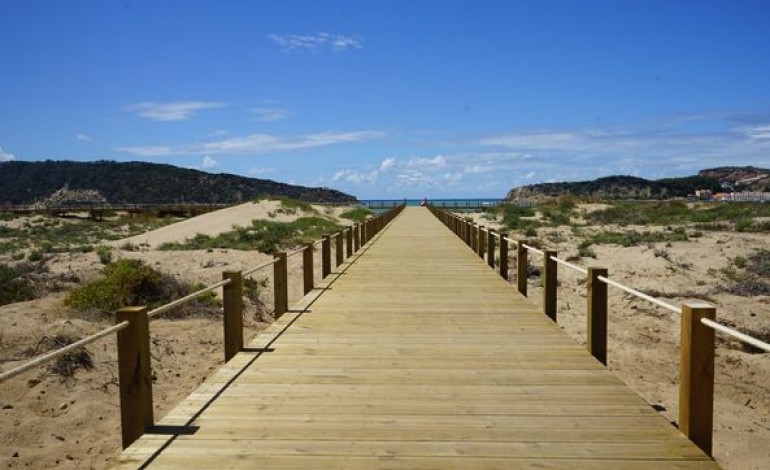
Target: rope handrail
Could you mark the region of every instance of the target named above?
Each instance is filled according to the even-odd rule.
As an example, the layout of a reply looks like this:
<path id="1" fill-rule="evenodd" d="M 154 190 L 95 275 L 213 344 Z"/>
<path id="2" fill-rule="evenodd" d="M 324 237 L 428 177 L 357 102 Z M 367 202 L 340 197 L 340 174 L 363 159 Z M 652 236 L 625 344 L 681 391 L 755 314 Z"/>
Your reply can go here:
<path id="1" fill-rule="evenodd" d="M 550 259 L 556 262 L 574 270 L 582 273 L 582 274 L 586 275 L 588 274 L 588 270 L 586 269 L 558 258 L 554 256 L 551 256 Z"/>
<path id="2" fill-rule="evenodd" d="M 674 312 L 679 313 L 681 312 L 680 308 L 655 298 L 644 293 L 626 286 L 603 276 L 597 276 L 597 279 L 607 284 L 617 288 L 635 296 L 641 298 L 659 306 Z"/>
<path id="3" fill-rule="evenodd" d="M 715 321 L 705 318 L 700 318 L 701 323 L 713 329 L 742 341 L 766 352 L 770 352 L 770 344 L 753 337 Z"/>
<path id="4" fill-rule="evenodd" d="M 200 290 L 151 310 L 148 313 L 148 318 L 152 318 L 155 316 L 168 311 L 174 308 L 220 287 L 227 285 L 233 281 L 230 279 L 225 279 Z"/>
<path id="5" fill-rule="evenodd" d="M 305 249 L 304 245 L 303 247 L 299 248 L 288 253 L 287 254 L 287 258 L 298 254 L 304 251 Z"/>
<path id="6" fill-rule="evenodd" d="M 276 263 L 278 258 L 274 258 L 274 259 L 259 265 L 253 268 L 243 271 L 242 275 L 245 276 L 249 275 L 259 270 Z"/>
<path id="7" fill-rule="evenodd" d="M 512 244 L 516 246 L 518 246 L 519 242 L 508 237 L 504 237 L 506 241 L 507 241 Z"/>
<path id="8" fill-rule="evenodd" d="M 544 251 L 538 249 L 534 247 L 527 244 L 523 244 L 523 247 L 538 254 L 542 256 L 544 255 Z"/>
<path id="9" fill-rule="evenodd" d="M 77 348 L 85 346 L 111 334 L 116 333 L 128 327 L 129 322 L 125 321 L 100 331 L 92 335 L 70 344 L 61 348 L 38 357 L 22 365 L 8 371 L 0 373 L 0 384 L 37 366 L 53 360 Z"/>

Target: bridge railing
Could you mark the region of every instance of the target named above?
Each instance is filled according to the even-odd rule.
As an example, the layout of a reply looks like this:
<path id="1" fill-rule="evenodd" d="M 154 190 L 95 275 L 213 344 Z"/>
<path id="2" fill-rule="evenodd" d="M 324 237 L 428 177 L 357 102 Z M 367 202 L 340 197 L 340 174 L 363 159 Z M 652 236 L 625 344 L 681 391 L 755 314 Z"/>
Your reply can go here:
<path id="1" fill-rule="evenodd" d="M 288 253 L 276 253 L 272 260 L 243 271 L 223 271 L 221 281 L 151 310 L 143 306 L 130 306 L 119 309 L 116 313 L 116 324 L 71 344 L 36 358 L 10 370 L 0 373 L 0 384 L 77 349 L 86 346 L 111 335 L 117 334 L 118 373 L 122 443 L 124 449 L 154 426 L 149 326 L 150 320 L 219 288 L 223 289 L 224 356 L 226 362 L 244 349 L 243 312 L 243 278 L 272 266 L 273 276 L 274 318 L 278 318 L 288 310 L 288 278 L 287 259 L 301 253 L 303 270 L 302 281 L 303 293 L 307 294 L 314 289 L 314 269 L 313 254 L 318 244 L 322 245 L 322 268 L 321 279 L 328 277 L 332 272 L 332 264 L 339 266 L 362 248 L 403 210 L 403 206 L 398 206 L 388 211 L 329 235 L 325 235 L 321 241 L 307 244 L 301 248 Z M 335 247 L 335 258 L 331 257 L 332 239 Z"/>
<path id="2" fill-rule="evenodd" d="M 586 276 L 587 302 L 586 316 L 587 350 L 606 367 L 607 361 L 607 338 L 608 286 L 619 289 L 629 294 L 681 315 L 679 415 L 679 430 L 710 456 L 712 455 L 714 383 L 715 332 L 727 335 L 766 352 L 770 352 L 770 344 L 716 321 L 716 306 L 700 300 L 686 302 L 678 307 L 610 279 L 607 268 L 599 267 L 584 268 L 557 257 L 557 251 L 538 249 L 526 240 L 513 240 L 504 235 L 435 206 L 429 206 L 430 211 L 483 259 L 485 255 L 490 267 L 495 268 L 495 256 L 499 254 L 499 274 L 508 281 L 508 244 L 516 246 L 516 280 L 518 292 L 527 296 L 528 253 L 532 252 L 543 259 L 542 272 L 543 279 L 542 300 L 543 313 L 556 322 L 557 318 L 558 264 Z"/>

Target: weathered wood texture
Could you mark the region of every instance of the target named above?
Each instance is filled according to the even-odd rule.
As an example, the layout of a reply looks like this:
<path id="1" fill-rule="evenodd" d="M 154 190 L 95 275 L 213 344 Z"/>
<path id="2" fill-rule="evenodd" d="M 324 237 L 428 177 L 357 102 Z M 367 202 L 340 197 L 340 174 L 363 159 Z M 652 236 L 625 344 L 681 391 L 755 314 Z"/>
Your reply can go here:
<path id="1" fill-rule="evenodd" d="M 537 307 L 493 271 L 424 208 L 409 208 L 321 284 L 330 288 L 315 290 L 252 342 L 160 422 L 167 425 L 192 425 L 177 436 L 145 435 L 122 454 L 119 468 L 137 468 L 152 459 L 147 468 L 170 469 L 270 468 L 319 469 L 500 469 L 523 468 L 570 469 L 717 469 L 717 465 L 566 334 Z"/>

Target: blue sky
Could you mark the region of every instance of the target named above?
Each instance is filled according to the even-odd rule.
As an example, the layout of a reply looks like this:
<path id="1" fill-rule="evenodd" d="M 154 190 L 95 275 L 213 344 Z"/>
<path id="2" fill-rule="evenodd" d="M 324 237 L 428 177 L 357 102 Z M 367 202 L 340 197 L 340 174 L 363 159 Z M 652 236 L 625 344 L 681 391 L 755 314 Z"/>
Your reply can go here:
<path id="1" fill-rule="evenodd" d="M 1 0 L 0 13 L 0 160 L 140 160 L 344 190 L 362 198 L 439 197 L 502 197 L 511 187 L 535 182 L 588 179 L 611 174 L 630 174 L 652 178 L 693 174 L 703 168 L 724 165 L 770 165 L 770 1 L 621 1 L 327 1 L 75 1 Z"/>

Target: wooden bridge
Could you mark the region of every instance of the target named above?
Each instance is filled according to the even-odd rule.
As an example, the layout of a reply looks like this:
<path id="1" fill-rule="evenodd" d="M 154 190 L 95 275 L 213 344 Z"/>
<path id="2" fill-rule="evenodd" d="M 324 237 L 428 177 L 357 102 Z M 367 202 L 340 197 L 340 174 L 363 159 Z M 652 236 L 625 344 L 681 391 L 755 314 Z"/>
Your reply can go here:
<path id="1" fill-rule="evenodd" d="M 231 360 L 153 428 L 124 451 L 117 468 L 202 469 L 276 468 L 501 469 L 519 468 L 608 469 L 715 469 L 719 466 L 544 315 L 542 309 L 517 292 L 425 208 L 406 208 L 393 222 Z"/>

